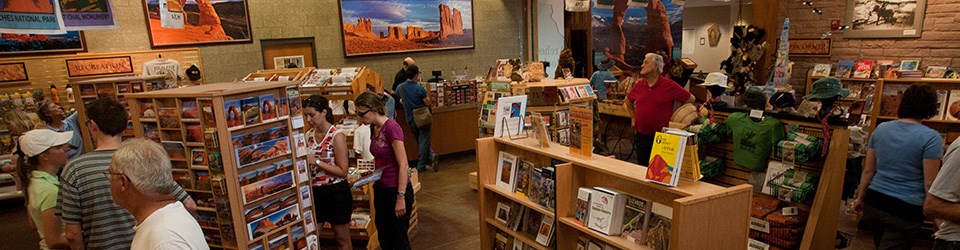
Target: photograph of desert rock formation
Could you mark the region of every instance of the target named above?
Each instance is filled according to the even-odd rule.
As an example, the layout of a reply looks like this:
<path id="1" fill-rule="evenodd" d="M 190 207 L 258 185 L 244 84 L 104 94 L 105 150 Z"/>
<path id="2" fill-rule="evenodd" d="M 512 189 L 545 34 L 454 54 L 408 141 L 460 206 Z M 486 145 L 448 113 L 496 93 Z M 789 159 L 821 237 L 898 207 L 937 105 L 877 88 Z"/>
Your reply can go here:
<path id="1" fill-rule="evenodd" d="M 680 56 L 682 36 L 682 18 L 683 6 L 675 3 L 670 0 L 650 0 L 642 1 L 620 0 L 602 1 L 608 4 L 598 4 L 594 6 L 592 15 L 593 48 L 595 53 L 601 53 L 616 62 L 616 66 L 621 70 L 638 72 L 646 53 L 659 53 L 663 55 L 676 58 Z"/>
<path id="2" fill-rule="evenodd" d="M 149 29 L 153 46 L 177 45 L 226 42 L 233 41 L 241 42 L 251 40 L 249 17 L 245 0 L 146 0 L 146 9 L 149 22 Z M 167 1 L 171 12 L 182 12 L 185 18 L 183 28 L 167 28 L 161 27 L 160 13 L 158 1 Z"/>
<path id="3" fill-rule="evenodd" d="M 347 56 L 422 50 L 469 48 L 474 46 L 472 15 L 472 2 L 468 0 L 423 0 L 409 1 L 387 0 L 341 0 L 341 12 L 345 52 Z"/>

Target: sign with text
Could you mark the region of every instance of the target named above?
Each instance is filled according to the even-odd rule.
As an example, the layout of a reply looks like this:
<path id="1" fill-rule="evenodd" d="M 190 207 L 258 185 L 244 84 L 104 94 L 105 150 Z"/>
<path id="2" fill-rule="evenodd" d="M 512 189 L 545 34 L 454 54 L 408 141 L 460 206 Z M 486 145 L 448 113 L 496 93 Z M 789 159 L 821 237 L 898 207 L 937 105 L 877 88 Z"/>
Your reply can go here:
<path id="1" fill-rule="evenodd" d="M 134 73 L 131 57 L 129 56 L 120 56 L 118 57 L 90 58 L 82 59 L 72 59 L 66 60 L 67 71 L 69 77 L 79 77 L 104 75 L 127 74 Z"/>
<path id="2" fill-rule="evenodd" d="M 36 34 L 61 34 L 65 32 L 63 22 L 60 16 L 58 1 L 50 0 L 35 0 L 33 1 L 0 1 L 0 32 L 6 33 L 25 34 L 23 33 Z"/>
<path id="3" fill-rule="evenodd" d="M 799 39 L 795 38 L 790 40 L 789 49 L 789 54 L 793 56 L 829 56 L 831 51 L 831 42 L 832 42 L 830 38 L 824 39 Z"/>

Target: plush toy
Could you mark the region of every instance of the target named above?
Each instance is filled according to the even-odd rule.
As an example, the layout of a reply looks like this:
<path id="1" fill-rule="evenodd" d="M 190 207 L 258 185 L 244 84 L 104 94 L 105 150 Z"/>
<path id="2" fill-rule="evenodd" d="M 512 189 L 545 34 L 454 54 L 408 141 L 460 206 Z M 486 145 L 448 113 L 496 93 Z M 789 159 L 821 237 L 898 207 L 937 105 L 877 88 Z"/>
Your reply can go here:
<path id="1" fill-rule="evenodd" d="M 573 57 L 572 50 L 568 48 L 562 50 L 559 57 L 558 64 L 555 71 L 555 78 L 559 79 L 563 79 L 565 76 L 561 70 L 565 68 L 573 72 L 576 63 Z"/>

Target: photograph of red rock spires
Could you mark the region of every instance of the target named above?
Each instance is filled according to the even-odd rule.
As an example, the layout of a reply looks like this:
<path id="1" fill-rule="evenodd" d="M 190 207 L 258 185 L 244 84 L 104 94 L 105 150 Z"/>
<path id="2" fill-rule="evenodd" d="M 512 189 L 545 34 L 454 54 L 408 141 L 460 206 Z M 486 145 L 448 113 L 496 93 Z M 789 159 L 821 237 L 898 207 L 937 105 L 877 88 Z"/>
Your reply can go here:
<path id="1" fill-rule="evenodd" d="M 425 50 L 472 48 L 474 44 L 471 0 L 341 0 L 341 12 L 345 52 L 346 56 Z"/>

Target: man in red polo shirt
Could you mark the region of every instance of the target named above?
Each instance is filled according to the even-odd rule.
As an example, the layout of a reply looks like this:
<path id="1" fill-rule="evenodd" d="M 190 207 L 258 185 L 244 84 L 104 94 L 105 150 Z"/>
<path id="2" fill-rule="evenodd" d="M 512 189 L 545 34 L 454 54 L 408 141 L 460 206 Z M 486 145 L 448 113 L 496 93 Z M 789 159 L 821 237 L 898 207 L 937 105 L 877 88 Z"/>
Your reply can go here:
<path id="1" fill-rule="evenodd" d="M 691 103 L 695 101 L 694 96 L 675 82 L 667 77 L 661 75 L 664 65 L 663 57 L 653 53 L 647 53 L 640 72 L 641 78 L 635 85 L 627 97 L 635 106 L 635 125 L 636 133 L 634 139 L 634 148 L 638 156 L 637 160 L 640 165 L 648 165 L 649 158 L 652 147 L 655 132 L 660 131 L 663 127 L 667 127 L 674 110 L 674 102 Z"/>

